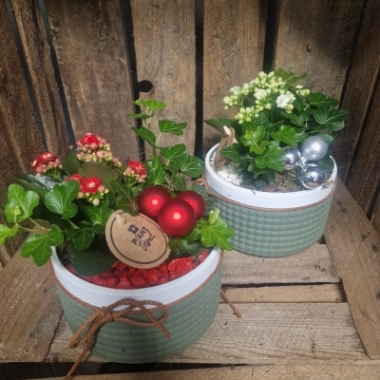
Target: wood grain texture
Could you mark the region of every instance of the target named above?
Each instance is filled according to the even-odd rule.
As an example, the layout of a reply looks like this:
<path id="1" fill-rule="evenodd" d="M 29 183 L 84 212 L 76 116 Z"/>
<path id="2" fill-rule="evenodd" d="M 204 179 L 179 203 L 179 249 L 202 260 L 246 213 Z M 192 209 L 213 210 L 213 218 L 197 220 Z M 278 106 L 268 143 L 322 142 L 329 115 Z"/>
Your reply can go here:
<path id="1" fill-rule="evenodd" d="M 7 362 L 21 361 L 30 362 L 36 362 L 41 361 L 45 358 L 62 312 L 59 300 L 54 290 L 54 284 L 47 266 L 38 269 L 31 259 L 23 259 L 17 253 L 1 272 L 0 291 L 0 322 L 0 362 Z"/>
<path id="2" fill-rule="evenodd" d="M 29 165 L 36 156 L 43 151 L 42 139 L 37 127 L 33 110 L 28 93 L 27 86 L 20 63 L 6 7 L 5 2 L 0 2 L 0 50 L 1 54 L 0 67 L 0 155 L 1 169 L 0 192 L 0 205 L 4 205 L 6 201 L 8 185 L 15 182 L 17 175 L 25 172 L 29 172 Z M 21 234 L 16 237 L 11 239 L 6 243 L 5 247 L 10 257 L 18 249 L 24 238 Z M 3 213 L 0 213 L 0 223 L 4 223 L 5 219 Z"/>
<path id="3" fill-rule="evenodd" d="M 343 95 L 341 107 L 349 111 L 350 115 L 346 122 L 345 128 L 339 132 L 337 138 L 332 147 L 334 157 L 337 162 L 339 169 L 339 174 L 344 184 L 350 173 L 351 165 L 356 149 L 362 147 L 370 152 L 376 149 L 376 145 L 371 141 L 369 145 L 364 146 L 365 142 L 360 140 L 362 132 L 366 133 L 368 127 L 367 120 L 371 124 L 371 120 L 368 116 L 368 112 L 380 69 L 380 40 L 377 36 L 378 30 L 378 19 L 380 12 L 380 3 L 376 0 L 367 0 L 359 32 L 349 73 L 346 79 L 345 87 L 345 91 Z M 374 103 L 373 107 L 379 107 L 379 103 Z M 362 166 L 363 171 L 366 165 Z"/>
<path id="4" fill-rule="evenodd" d="M 325 244 L 316 244 L 302 253 L 286 257 L 276 258 L 264 258 L 243 254 L 235 251 L 229 252 L 225 252 L 223 260 L 223 284 L 243 284 L 294 283 L 338 283 L 340 280 L 336 273 L 327 248 Z"/>
<path id="5" fill-rule="evenodd" d="M 307 360 L 313 361 L 322 360 L 367 360 L 365 354 L 351 318 L 349 308 L 346 303 L 334 303 L 330 304 L 314 303 L 280 303 L 252 304 L 234 304 L 243 315 L 243 319 L 238 319 L 227 304 L 220 304 L 216 317 L 212 325 L 199 341 L 179 355 L 169 358 L 164 362 L 177 363 L 263 364 L 282 363 L 291 363 Z M 63 318 L 45 360 L 52 360 L 57 357 L 62 361 L 75 361 L 76 357 L 81 351 L 77 349 L 71 350 L 67 346 L 72 334 Z M 87 357 L 85 361 L 102 361 L 97 357 L 93 355 Z"/>
<path id="6" fill-rule="evenodd" d="M 68 137 L 63 112 L 62 106 L 54 73 L 45 29 L 37 0 L 28 1 L 24 0 L 19 1 L 11 0 L 10 2 L 14 13 L 21 40 L 22 47 L 25 57 L 31 81 L 40 119 L 44 133 L 47 145 L 47 150 L 51 151 L 62 157 L 68 152 L 69 148 Z"/>
<path id="7" fill-rule="evenodd" d="M 379 127 L 380 121 L 380 81 L 378 81 L 375 91 L 373 100 L 370 107 L 367 118 L 366 125 L 361 137 L 359 146 L 358 146 L 348 179 L 346 183 L 347 188 L 367 216 L 371 217 L 372 207 L 373 202 L 379 197 L 380 175 L 380 131 Z M 380 60 L 380 49 L 379 51 L 379 62 Z"/>
<path id="8" fill-rule="evenodd" d="M 197 380 L 201 379 L 216 380 L 311 380 L 379 380 L 380 364 L 376 363 L 363 365 L 355 364 L 330 364 L 327 362 L 323 362 L 315 365 L 305 364 L 273 365 L 249 366 L 230 366 L 222 368 L 211 368 L 155 371 L 151 372 L 136 373 L 129 373 L 75 376 L 75 380 L 163 380 Z M 44 380 L 53 380 L 57 378 L 44 378 Z"/>
<path id="9" fill-rule="evenodd" d="M 89 1 L 81 1 L 67 0 L 63 1 L 47 0 L 45 2 L 53 38 L 53 44 L 56 51 L 70 116 L 76 138 L 78 139 L 88 132 L 96 133 L 107 139 L 115 156 L 123 161 L 129 158 L 138 159 L 137 139 L 131 129 L 135 121 L 126 115 L 133 112 L 129 62 L 127 57 L 119 1 L 115 0 Z"/>
<path id="10" fill-rule="evenodd" d="M 354 321 L 366 351 L 370 358 L 380 358 L 380 258 L 379 254 L 380 244 L 380 237 L 370 224 L 368 220 L 343 184 L 339 181 L 325 230 L 325 238 L 336 267 L 338 274 L 342 279 Z"/>
<path id="11" fill-rule="evenodd" d="M 316 91 L 322 91 L 327 95 L 340 99 L 342 89 L 352 53 L 358 25 L 360 21 L 360 12 L 363 4 L 363 0 L 346 1 L 342 0 L 334 1 L 324 0 L 308 2 L 300 0 L 279 1 L 277 34 L 275 44 L 273 65 L 275 69 L 281 67 L 285 69 L 290 68 L 297 74 L 308 73 L 305 83 L 312 87 Z"/>
<path id="12" fill-rule="evenodd" d="M 162 146 L 167 146 L 179 143 L 183 143 L 187 146 L 187 150 L 191 155 L 194 151 L 195 137 L 195 65 L 196 61 L 195 42 L 195 0 L 132 0 L 133 30 L 135 46 L 138 82 L 147 81 L 152 82 L 153 88 L 149 93 L 140 93 L 140 98 L 152 98 L 164 102 L 167 106 L 165 110 L 156 112 L 156 116 L 152 119 L 152 130 L 157 131 L 157 120 L 162 119 L 168 119 L 178 123 L 183 122 L 189 123 L 182 136 L 165 135 L 161 140 Z"/>
<path id="13" fill-rule="evenodd" d="M 256 0 L 242 0 L 238 1 L 228 0 L 204 0 L 204 31 L 203 42 L 204 46 L 203 69 L 203 79 L 204 83 L 203 96 L 203 119 L 226 117 L 233 117 L 237 110 L 224 110 L 223 98 L 228 95 L 228 90 L 234 86 L 240 86 L 252 80 L 262 70 L 264 51 L 265 27 L 267 12 L 267 2 Z M 203 134 L 203 150 L 205 154 L 220 138 L 220 133 L 204 123 Z"/>

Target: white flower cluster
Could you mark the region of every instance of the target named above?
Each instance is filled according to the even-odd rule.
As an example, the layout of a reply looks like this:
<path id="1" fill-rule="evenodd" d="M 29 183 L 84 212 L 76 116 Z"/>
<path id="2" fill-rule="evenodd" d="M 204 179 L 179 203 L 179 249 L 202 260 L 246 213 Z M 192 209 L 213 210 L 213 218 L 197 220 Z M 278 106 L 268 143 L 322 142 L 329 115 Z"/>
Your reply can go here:
<path id="1" fill-rule="evenodd" d="M 260 72 L 257 78 L 249 83 L 245 83 L 242 87 L 234 87 L 229 90 L 230 96 L 225 97 L 223 100 L 225 104 L 225 110 L 235 106 L 241 107 L 235 116 L 235 118 L 240 124 L 244 122 L 249 122 L 255 119 L 262 111 L 266 109 L 270 110 L 272 106 L 271 101 L 271 96 L 276 95 L 276 104 L 278 108 L 284 109 L 287 113 L 291 113 L 294 107 L 295 96 L 292 92 L 287 90 L 287 84 L 280 76 L 276 76 L 274 72 L 267 73 Z M 297 95 L 304 97 L 311 92 L 301 86 L 297 86 L 296 91 Z"/>
<path id="2" fill-rule="evenodd" d="M 238 173 L 237 164 L 232 163 L 232 162 L 226 165 L 223 165 L 220 169 L 216 169 L 214 165 L 214 158 L 213 156 L 210 160 L 210 164 L 215 170 L 218 176 L 222 178 L 226 181 L 238 186 L 243 182 L 243 178 L 241 174 Z"/>

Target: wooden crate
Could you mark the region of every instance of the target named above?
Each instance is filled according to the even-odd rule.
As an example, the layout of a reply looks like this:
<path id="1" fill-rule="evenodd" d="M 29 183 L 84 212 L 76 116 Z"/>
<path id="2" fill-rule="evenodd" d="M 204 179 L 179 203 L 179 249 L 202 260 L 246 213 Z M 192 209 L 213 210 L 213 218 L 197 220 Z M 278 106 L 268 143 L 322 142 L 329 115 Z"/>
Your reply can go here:
<path id="1" fill-rule="evenodd" d="M 161 371 L 153 373 L 155 379 L 235 378 L 266 379 L 304 379 L 308 378 L 339 379 L 379 379 L 380 372 L 380 262 L 378 253 L 380 238 L 371 226 L 360 208 L 347 191 L 343 184 L 339 183 L 333 202 L 324 236 L 325 242 L 317 243 L 304 253 L 284 258 L 259 258 L 235 252 L 226 253 L 223 262 L 223 292 L 242 315 L 239 319 L 229 305 L 221 301 L 217 315 L 211 327 L 201 339 L 181 354 L 167 359 L 167 363 L 178 363 L 176 371 Z M 0 285 L 2 320 L 0 327 L 0 357 L 2 362 L 74 362 L 81 349 L 69 350 L 68 343 L 72 335 L 66 323 L 47 267 L 37 268 L 28 260 L 21 259 L 17 254 L 3 271 Z M 151 371 L 143 373 L 124 375 L 90 375 L 90 379 L 149 379 L 153 376 Z M 87 355 L 85 362 L 104 362 L 99 357 Z M 206 363 L 210 368 L 202 368 Z"/>

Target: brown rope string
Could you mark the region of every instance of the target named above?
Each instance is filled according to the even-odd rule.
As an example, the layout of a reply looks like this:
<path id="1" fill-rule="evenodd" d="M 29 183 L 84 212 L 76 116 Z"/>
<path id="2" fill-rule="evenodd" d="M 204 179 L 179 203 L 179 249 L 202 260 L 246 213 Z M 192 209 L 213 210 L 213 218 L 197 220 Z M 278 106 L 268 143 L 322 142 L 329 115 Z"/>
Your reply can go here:
<path id="1" fill-rule="evenodd" d="M 104 324 L 116 321 L 142 327 L 156 327 L 170 340 L 171 335 L 162 324 L 166 321 L 169 315 L 169 311 L 167 307 L 161 303 L 153 301 L 138 301 L 126 298 L 118 301 L 106 307 L 103 307 L 99 309 L 87 319 L 73 336 L 70 342 L 70 348 L 76 348 L 83 343 L 87 343 L 85 347 L 70 370 L 66 375 L 65 380 L 69 379 L 92 346 L 94 335 L 99 328 Z M 136 313 L 136 309 L 146 315 L 150 322 L 138 321 L 127 317 Z M 151 311 L 144 306 L 147 305 L 153 305 L 164 312 L 161 318 L 157 319 L 153 316 Z M 119 306 L 127 306 L 123 309 L 119 310 L 112 310 Z M 87 331 L 82 337 L 82 335 L 87 329 Z"/>

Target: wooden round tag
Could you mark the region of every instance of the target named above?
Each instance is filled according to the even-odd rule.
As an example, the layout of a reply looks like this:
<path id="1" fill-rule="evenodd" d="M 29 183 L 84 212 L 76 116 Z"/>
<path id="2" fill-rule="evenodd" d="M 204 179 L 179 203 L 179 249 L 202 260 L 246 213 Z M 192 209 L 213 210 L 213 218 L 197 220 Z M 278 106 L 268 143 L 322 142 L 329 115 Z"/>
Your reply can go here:
<path id="1" fill-rule="evenodd" d="M 157 266 L 166 260 L 170 253 L 168 245 L 168 237 L 154 221 L 144 215 L 133 216 L 121 210 L 117 210 L 109 218 L 106 225 L 105 234 L 107 243 L 112 253 L 122 262 L 137 268 L 151 268 Z"/>

